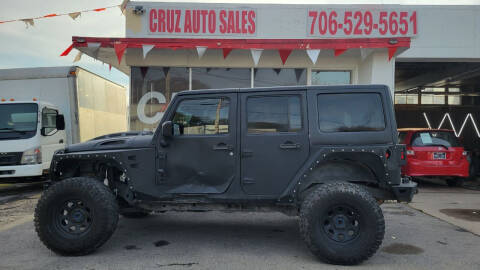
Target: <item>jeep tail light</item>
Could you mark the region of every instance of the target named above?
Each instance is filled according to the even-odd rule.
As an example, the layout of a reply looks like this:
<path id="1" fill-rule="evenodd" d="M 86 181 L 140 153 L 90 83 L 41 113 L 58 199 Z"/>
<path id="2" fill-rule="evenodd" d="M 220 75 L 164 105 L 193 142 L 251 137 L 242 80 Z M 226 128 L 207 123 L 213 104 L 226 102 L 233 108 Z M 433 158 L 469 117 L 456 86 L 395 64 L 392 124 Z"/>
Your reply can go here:
<path id="1" fill-rule="evenodd" d="M 415 155 L 415 152 L 412 150 L 407 150 L 407 156 L 411 156 Z"/>
<path id="2" fill-rule="evenodd" d="M 386 159 L 389 159 L 391 154 L 390 155 L 390 151 L 388 149 L 385 154 Z"/>
<path id="3" fill-rule="evenodd" d="M 405 153 L 402 149 L 401 154 L 401 160 L 405 160 Z"/>

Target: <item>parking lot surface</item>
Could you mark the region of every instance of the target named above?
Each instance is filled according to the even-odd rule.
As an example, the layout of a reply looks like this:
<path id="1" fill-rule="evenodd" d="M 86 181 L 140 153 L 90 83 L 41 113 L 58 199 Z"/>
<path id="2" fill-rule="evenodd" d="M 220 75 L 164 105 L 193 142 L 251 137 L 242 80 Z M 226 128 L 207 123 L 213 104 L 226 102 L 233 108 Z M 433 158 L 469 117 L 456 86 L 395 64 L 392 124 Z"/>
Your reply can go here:
<path id="1" fill-rule="evenodd" d="M 22 194 L 17 200 L 0 203 L 0 269 L 83 269 L 87 270 L 114 269 L 345 269 L 349 267 L 327 265 L 320 262 L 309 252 L 299 235 L 296 217 L 289 217 L 279 213 L 220 213 L 216 212 L 194 213 L 166 213 L 136 220 L 121 218 L 117 230 L 111 239 L 94 254 L 82 257 L 60 257 L 44 247 L 37 237 L 33 227 L 32 216 L 34 206 L 41 190 L 33 188 L 17 193 L 9 191 L 9 196 Z M 386 221 L 386 232 L 384 241 L 378 252 L 369 260 L 354 269 L 479 269 L 480 261 L 480 237 L 453 222 L 447 222 L 429 213 L 430 209 L 419 211 L 406 204 L 387 203 L 382 206 Z M 452 192 L 456 197 L 449 195 L 444 185 L 436 183 L 421 183 L 421 189 L 413 204 L 422 204 L 427 197 L 430 206 L 436 202 L 456 201 L 455 208 L 461 208 L 467 205 L 461 194 L 465 193 L 467 198 L 472 191 L 459 189 Z M 472 222 L 478 227 L 480 222 Z M 437 191 L 440 195 L 434 196 Z"/>
<path id="2" fill-rule="evenodd" d="M 139 220 L 120 219 L 118 229 L 110 240 L 94 254 L 82 257 L 61 257 L 46 249 L 36 237 L 31 219 L 0 231 L 0 269 L 169 269 L 343 269 L 343 267 L 322 264 L 311 255 L 300 238 L 296 218 L 274 213 L 237 213 L 233 214 L 209 212 L 205 213 L 166 213 Z M 402 204 L 385 204 L 383 208 L 387 224 L 384 242 L 379 251 L 369 260 L 356 269 L 478 269 L 479 262 L 480 238 L 463 229 L 422 213 Z"/>

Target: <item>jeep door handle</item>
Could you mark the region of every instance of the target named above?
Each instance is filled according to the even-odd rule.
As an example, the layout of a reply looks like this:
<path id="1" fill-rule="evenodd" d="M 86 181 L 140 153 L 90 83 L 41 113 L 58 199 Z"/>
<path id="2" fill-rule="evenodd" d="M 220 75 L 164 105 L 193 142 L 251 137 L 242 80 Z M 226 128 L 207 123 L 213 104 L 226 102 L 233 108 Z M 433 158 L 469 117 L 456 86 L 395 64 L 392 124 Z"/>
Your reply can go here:
<path id="1" fill-rule="evenodd" d="M 233 146 L 232 145 L 228 145 L 224 143 L 220 143 L 218 144 L 214 146 L 213 145 L 213 150 L 220 151 L 229 151 L 233 150 Z"/>
<path id="2" fill-rule="evenodd" d="M 301 148 L 301 145 L 297 143 L 288 142 L 284 142 L 286 143 L 280 144 L 280 148 L 283 149 L 297 149 Z"/>

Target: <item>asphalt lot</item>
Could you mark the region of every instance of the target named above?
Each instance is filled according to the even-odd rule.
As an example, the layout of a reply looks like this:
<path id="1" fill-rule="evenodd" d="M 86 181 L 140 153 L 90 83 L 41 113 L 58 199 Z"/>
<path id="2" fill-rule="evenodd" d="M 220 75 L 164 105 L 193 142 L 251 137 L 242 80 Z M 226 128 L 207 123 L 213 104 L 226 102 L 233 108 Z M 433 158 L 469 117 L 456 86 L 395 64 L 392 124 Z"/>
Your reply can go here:
<path id="1" fill-rule="evenodd" d="M 139 220 L 120 219 L 118 229 L 110 240 L 94 254 L 83 257 L 60 257 L 51 252 L 43 246 L 36 236 L 31 219 L 32 206 L 38 195 L 0 204 L 0 213 L 16 208 L 23 209 L 24 214 L 13 218 L 13 221 L 0 226 L 0 269 L 182 269 L 341 269 L 348 268 L 322 264 L 311 255 L 300 238 L 296 218 L 274 213 L 238 213 L 232 214 L 212 212 L 208 213 L 165 213 Z M 387 225 L 385 239 L 379 251 L 369 260 L 363 264 L 352 268 L 365 269 L 479 269 L 480 261 L 480 237 L 463 228 L 417 210 L 405 204 L 383 204 L 383 209 Z M 421 189 L 431 190 L 443 189 L 443 186 L 434 184 Z M 438 200 L 444 200 L 447 195 L 433 196 Z M 461 202 L 454 207 L 463 207 Z"/>

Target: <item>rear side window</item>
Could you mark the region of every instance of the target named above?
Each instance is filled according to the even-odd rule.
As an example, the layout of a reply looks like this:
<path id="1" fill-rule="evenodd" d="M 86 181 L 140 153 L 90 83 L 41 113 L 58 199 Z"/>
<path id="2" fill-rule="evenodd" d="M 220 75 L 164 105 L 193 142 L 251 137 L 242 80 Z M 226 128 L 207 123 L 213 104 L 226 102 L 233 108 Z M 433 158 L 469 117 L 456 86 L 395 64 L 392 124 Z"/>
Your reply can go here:
<path id="1" fill-rule="evenodd" d="M 373 131 L 381 131 L 385 129 L 385 120 L 381 97 L 378 93 L 366 93 L 340 94 L 318 94 L 318 100 L 319 124 L 321 132 L 350 132 Z"/>
<path id="2" fill-rule="evenodd" d="M 288 96 L 273 96 L 251 97 L 247 98 L 247 121 L 248 133 L 296 132 L 302 130 L 301 109 L 300 96 L 290 95 Z"/>
<path id="3" fill-rule="evenodd" d="M 426 131 L 424 132 L 416 132 L 412 137 L 412 146 L 438 146 L 453 147 L 457 147 L 461 146 L 458 139 L 453 132 L 439 131 Z"/>

